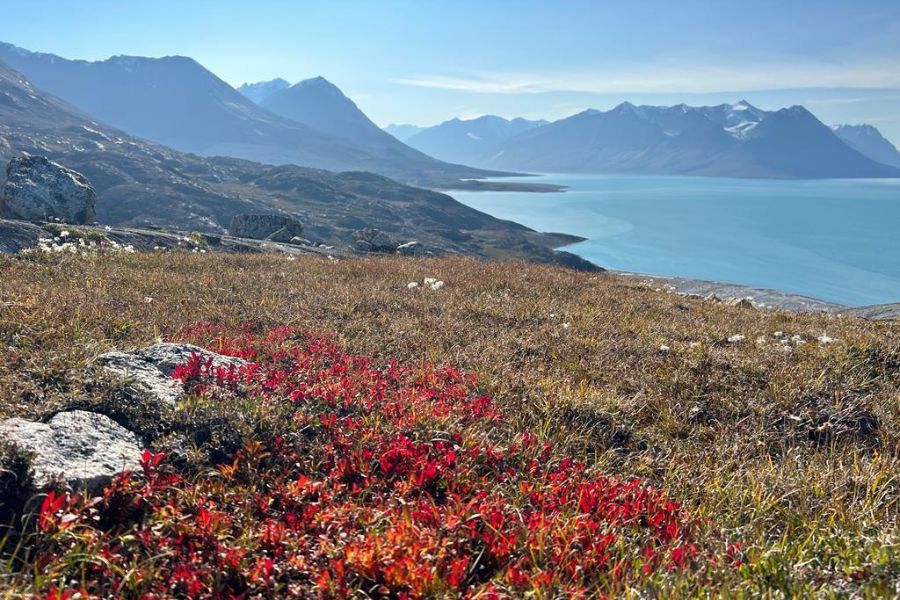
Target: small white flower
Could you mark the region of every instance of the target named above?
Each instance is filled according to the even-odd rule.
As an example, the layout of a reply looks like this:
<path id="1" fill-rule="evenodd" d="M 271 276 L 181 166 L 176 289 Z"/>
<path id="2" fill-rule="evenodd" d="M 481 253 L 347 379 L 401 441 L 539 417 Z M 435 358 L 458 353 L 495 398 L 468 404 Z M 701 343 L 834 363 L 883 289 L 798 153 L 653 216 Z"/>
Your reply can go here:
<path id="1" fill-rule="evenodd" d="M 571 328 L 571 324 L 568 322 L 564 322 L 563 324 L 562 322 L 562 327 L 564 330 L 568 330 Z"/>
<path id="2" fill-rule="evenodd" d="M 104 230 L 107 231 L 111 231 L 112 229 L 111 227 L 107 225 L 108 226 L 104 226 Z"/>
<path id="3" fill-rule="evenodd" d="M 729 337 L 728 340 L 729 343 L 739 344 L 745 341 L 745 336 L 740 334 L 736 334 Z"/>
<path id="4" fill-rule="evenodd" d="M 659 347 L 659 351 L 664 354 L 668 354 L 670 351 L 670 347 L 667 345 L 662 345 Z"/>
<path id="5" fill-rule="evenodd" d="M 154 300 L 153 298 L 149 296 L 145 296 L 144 299 L 144 303 L 149 304 L 151 304 Z"/>
<path id="6" fill-rule="evenodd" d="M 435 278 L 428 277 L 424 278 L 423 283 L 426 285 L 431 285 L 439 281 Z"/>
<path id="7" fill-rule="evenodd" d="M 791 337 L 791 341 L 794 343 L 798 345 L 806 343 L 803 337 L 799 335 L 795 335 Z"/>
<path id="8" fill-rule="evenodd" d="M 432 290 L 436 291 L 442 289 L 445 285 L 443 281 L 438 280 L 438 281 L 433 282 L 430 286 Z"/>
<path id="9" fill-rule="evenodd" d="M 413 289 L 418 287 L 418 282 L 414 281 L 407 283 L 407 288 L 409 289 Z"/>
<path id="10" fill-rule="evenodd" d="M 64 230 L 60 232 L 59 236 L 62 238 L 67 238 L 70 236 L 70 232 L 66 230 Z"/>
<path id="11" fill-rule="evenodd" d="M 832 343 L 837 340 L 833 338 L 824 333 L 816 339 L 823 344 L 828 344 Z"/>
<path id="12" fill-rule="evenodd" d="M 771 335 L 776 338 L 780 338 L 784 337 L 784 332 L 779 330 L 780 331 L 776 331 Z"/>
<path id="13" fill-rule="evenodd" d="M 789 353 L 793 351 L 793 348 L 789 345 L 782 345 L 781 348 L 782 352 L 787 353 Z"/>

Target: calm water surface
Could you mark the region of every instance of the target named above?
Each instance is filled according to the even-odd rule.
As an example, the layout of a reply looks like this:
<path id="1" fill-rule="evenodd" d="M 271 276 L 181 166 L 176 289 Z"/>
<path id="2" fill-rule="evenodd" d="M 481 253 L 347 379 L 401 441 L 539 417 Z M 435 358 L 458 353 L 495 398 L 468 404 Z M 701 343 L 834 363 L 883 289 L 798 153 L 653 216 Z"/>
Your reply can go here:
<path id="1" fill-rule="evenodd" d="M 607 268 L 750 285 L 777 289 L 852 305 L 900 302 L 900 180 L 840 180 L 786 181 L 657 176 L 591 175 L 545 175 L 520 181 L 558 183 L 571 187 L 566 192 L 542 194 L 511 192 L 450 192 L 456 199 L 479 210 L 544 231 L 556 231 L 584 236 L 587 240 L 566 249 Z"/>

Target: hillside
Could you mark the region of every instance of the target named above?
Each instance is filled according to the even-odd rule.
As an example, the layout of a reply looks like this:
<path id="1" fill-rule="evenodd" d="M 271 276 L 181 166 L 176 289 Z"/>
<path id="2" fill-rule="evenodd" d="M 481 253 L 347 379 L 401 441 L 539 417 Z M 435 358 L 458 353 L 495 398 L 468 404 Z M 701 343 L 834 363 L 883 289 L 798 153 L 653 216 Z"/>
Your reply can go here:
<path id="1" fill-rule="evenodd" d="M 191 58 L 179 56 L 156 58 L 118 56 L 96 62 L 70 60 L 54 55 L 33 52 L 0 42 L 0 60 L 23 74 L 37 87 L 75 106 L 96 120 L 140 137 L 178 150 L 207 156 L 222 155 L 275 165 L 290 164 L 332 170 L 366 170 L 410 182 L 435 183 L 490 174 L 476 169 L 443 163 L 407 148 L 405 155 L 387 149 L 358 144 L 346 138 L 334 136 L 266 110 L 244 96 Z"/>
<path id="2" fill-rule="evenodd" d="M 36 88 L 20 74 L 0 64 L 0 161 L 4 166 L 10 158 L 23 152 L 44 155 L 86 175 L 98 192 L 97 217 L 101 223 L 144 227 L 153 226 L 221 233 L 236 213 L 283 211 L 299 217 L 317 241 L 346 246 L 352 243 L 352 231 L 373 226 L 406 241 L 416 239 L 440 252 L 455 252 L 486 257 L 527 257 L 550 262 L 575 260 L 572 256 L 549 249 L 570 242 L 575 238 L 541 234 L 513 223 L 499 220 L 464 206 L 444 194 L 411 187 L 378 175 L 354 172 L 340 173 L 290 166 L 274 167 L 237 159 L 200 157 L 145 142 L 96 122 L 74 108 Z"/>
<path id="3" fill-rule="evenodd" d="M 898 518 L 900 339 L 899 325 L 817 315 L 771 313 L 678 296 L 627 279 L 530 265 L 485 263 L 463 258 L 341 260 L 160 252 L 0 260 L 0 417 L 45 418 L 62 410 L 97 411 L 133 428 L 149 452 L 134 478 L 122 480 L 96 502 L 55 495 L 40 513 L 39 527 L 20 547 L 46 551 L 10 573 L 17 561 L 0 562 L 1 585 L 11 594 L 48 596 L 51 590 L 137 597 L 142 594 L 308 596 L 348 593 L 423 596 L 457 595 L 564 596 L 576 590 L 618 597 L 639 590 L 649 597 L 892 597 L 900 580 L 896 538 Z M 218 383 L 195 363 L 169 379 L 194 391 L 175 408 L 153 408 L 135 382 L 102 370 L 98 355 L 144 347 L 160 338 L 244 357 L 258 364 L 238 383 L 225 371 Z M 23 502 L 11 477 L 25 468 L 7 448 L 0 464 L 0 515 Z M 422 284 L 427 276 L 445 282 L 437 291 Z"/>
<path id="4" fill-rule="evenodd" d="M 849 146 L 805 108 L 798 106 L 772 111 L 763 111 L 742 100 L 734 105 L 695 107 L 680 105 L 670 107 L 638 106 L 625 102 L 608 111 L 589 110 L 508 138 L 475 163 L 485 167 L 545 172 L 628 173 L 702 175 L 728 177 L 789 178 L 838 178 L 899 177 L 900 170 L 874 161 Z"/>

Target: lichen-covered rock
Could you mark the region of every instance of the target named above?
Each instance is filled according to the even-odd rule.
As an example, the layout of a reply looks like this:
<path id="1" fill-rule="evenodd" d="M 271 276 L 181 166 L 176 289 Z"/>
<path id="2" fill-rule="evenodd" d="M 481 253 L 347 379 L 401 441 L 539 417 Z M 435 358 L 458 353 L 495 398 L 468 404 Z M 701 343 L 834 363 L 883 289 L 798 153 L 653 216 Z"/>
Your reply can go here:
<path id="1" fill-rule="evenodd" d="M 0 216 L 29 221 L 59 219 L 67 222 L 81 224 L 93 222 L 95 218 L 96 193 L 85 177 L 79 173 L 39 156 L 23 156 L 11 160 L 6 169 L 6 181 L 0 193 Z"/>
<path id="2" fill-rule="evenodd" d="M 243 359 L 221 355 L 191 344 L 161 343 L 131 352 L 112 352 L 101 355 L 97 360 L 107 371 L 126 378 L 137 391 L 149 399 L 173 407 L 184 394 L 184 387 L 181 382 L 170 376 L 177 366 L 184 364 L 191 358 L 192 354 L 196 354 L 206 361 L 212 359 L 213 366 L 225 368 L 233 367 L 237 368 L 247 364 Z"/>
<path id="3" fill-rule="evenodd" d="M 31 455 L 31 463 L 35 487 L 43 488 L 58 480 L 67 483 L 77 490 L 85 486 L 93 493 L 98 492 L 114 475 L 123 471 L 139 471 L 142 451 L 140 442 L 135 434 L 101 414 L 78 410 L 58 413 L 46 423 L 28 421 L 24 419 L 14 418 L 0 422 L 0 438 Z"/>
<path id="4" fill-rule="evenodd" d="M 357 251 L 371 253 L 395 253 L 399 245 L 398 241 L 391 236 L 377 229 L 371 228 L 359 229 L 353 233 L 354 247 Z"/>
<path id="5" fill-rule="evenodd" d="M 291 243 L 294 237 L 302 237 L 303 226 L 297 219 L 285 215 L 271 214 L 240 214 L 233 217 L 229 230 L 230 234 L 237 237 L 272 241 L 282 243 Z"/>

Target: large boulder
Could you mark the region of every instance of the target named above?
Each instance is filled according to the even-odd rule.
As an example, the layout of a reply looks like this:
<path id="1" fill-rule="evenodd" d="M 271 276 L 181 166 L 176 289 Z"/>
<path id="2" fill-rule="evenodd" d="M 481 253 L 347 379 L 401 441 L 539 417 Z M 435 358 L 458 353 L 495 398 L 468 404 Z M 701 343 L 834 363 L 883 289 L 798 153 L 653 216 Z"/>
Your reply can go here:
<path id="1" fill-rule="evenodd" d="M 139 471 L 142 451 L 140 442 L 136 435 L 103 415 L 85 411 L 75 410 L 57 414 L 46 423 L 36 422 L 13 418 L 0 422 L 0 438 L 31 455 L 31 463 L 35 486 L 40 489 L 58 481 L 66 482 L 77 490 L 86 486 L 91 493 L 97 493 L 114 475 L 123 471 Z"/>
<path id="2" fill-rule="evenodd" d="M 391 236 L 377 229 L 371 228 L 367 228 L 358 230 L 353 233 L 354 247 L 358 252 L 375 253 L 388 253 L 392 254 L 396 252 L 399 244 L 397 240 Z"/>
<path id="3" fill-rule="evenodd" d="M 77 224 L 92 223 L 95 219 L 96 192 L 83 175 L 40 156 L 24 156 L 10 160 L 6 170 L 6 181 L 0 193 L 0 216 L 27 221 L 35 221 L 55 219 Z"/>
<path id="4" fill-rule="evenodd" d="M 232 236 L 252 239 L 267 240 L 282 243 L 291 243 L 294 237 L 302 237 L 303 227 L 298 220 L 290 216 L 274 214 L 240 214 L 234 216 L 229 227 L 229 231 Z"/>
<path id="5" fill-rule="evenodd" d="M 247 364 L 243 359 L 221 355 L 191 344 L 161 343 L 131 352 L 112 352 L 101 355 L 98 359 L 99 364 L 110 373 L 125 378 L 134 389 L 142 396 L 165 407 L 173 407 L 185 394 L 183 383 L 171 377 L 176 367 L 187 363 L 193 354 L 199 355 L 204 362 L 211 360 L 214 367 L 229 368 L 238 368 Z"/>

